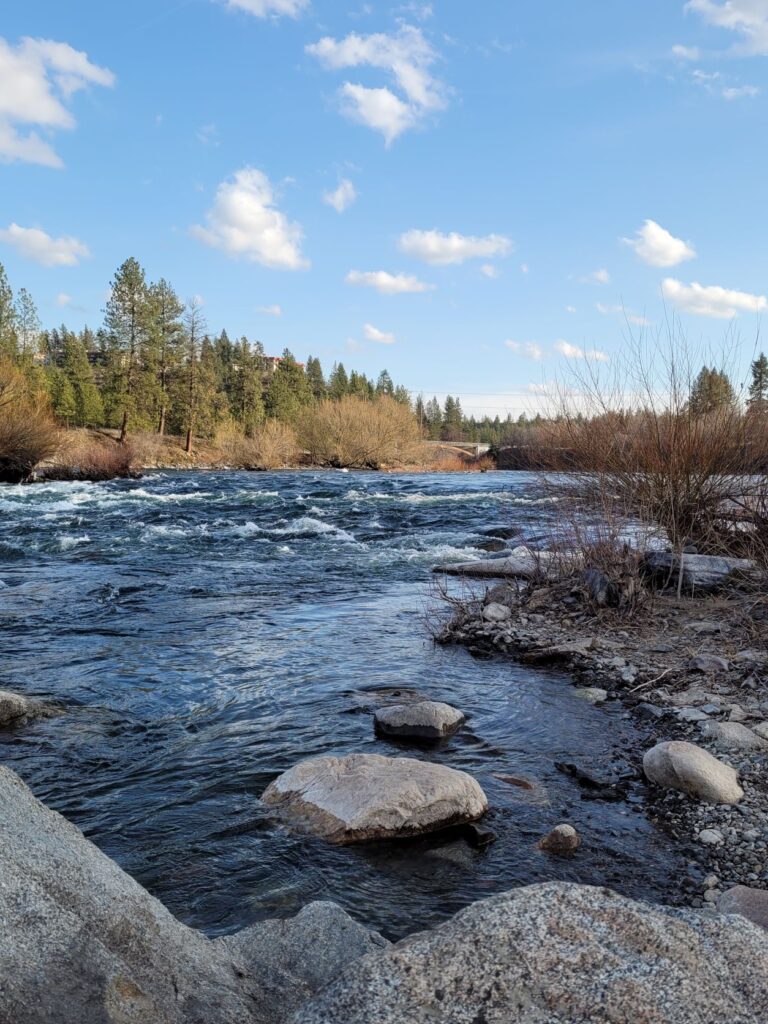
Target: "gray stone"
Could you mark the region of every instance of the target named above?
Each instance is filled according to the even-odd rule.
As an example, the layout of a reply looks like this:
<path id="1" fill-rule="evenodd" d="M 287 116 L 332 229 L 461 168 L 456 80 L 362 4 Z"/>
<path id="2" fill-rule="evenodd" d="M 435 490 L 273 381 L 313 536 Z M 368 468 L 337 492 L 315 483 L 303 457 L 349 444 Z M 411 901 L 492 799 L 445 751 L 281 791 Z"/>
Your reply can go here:
<path id="1" fill-rule="evenodd" d="M 681 709 L 677 712 L 677 716 L 681 721 L 692 722 L 701 722 L 707 719 L 707 713 L 702 709 L 686 707 Z"/>
<path id="2" fill-rule="evenodd" d="M 717 829 L 705 829 L 698 832 L 697 839 L 705 845 L 719 845 L 724 841 L 724 837 L 721 831 Z"/>
<path id="3" fill-rule="evenodd" d="M 227 939 L 213 941 L 182 924 L 60 815 L 42 805 L 14 773 L 0 766 L 0 964 L 0 1020 L 14 1024 L 233 1024 L 273 1024 L 282 1020 L 318 987 L 327 983 L 349 959 L 378 946 L 379 942 L 337 908 L 311 906 L 290 922 L 269 922 Z M 263 961 L 266 937 L 285 955 Z M 291 951 L 305 948 L 305 964 Z M 313 948 L 317 935 L 322 935 L 323 949 Z"/>
<path id="4" fill-rule="evenodd" d="M 0 690 L 0 728 L 18 725 L 29 719 L 43 716 L 49 713 L 46 708 L 41 702 L 32 700 L 22 695 L 6 690 Z"/>
<path id="5" fill-rule="evenodd" d="M 432 571 L 452 575 L 480 578 L 488 577 L 533 579 L 540 577 L 547 579 L 553 579 L 560 576 L 565 565 L 574 565 L 578 560 L 576 553 L 564 553 L 545 551 L 536 551 L 522 546 L 514 549 L 509 556 L 503 558 L 487 559 L 480 559 L 476 561 L 437 566 Z"/>
<path id="6" fill-rule="evenodd" d="M 768 930 L 768 891 L 741 885 L 737 885 L 723 893 L 718 902 L 717 909 L 723 914 L 737 914 L 741 915 L 764 929 Z"/>
<path id="7" fill-rule="evenodd" d="M 566 855 L 575 852 L 581 844 L 581 839 L 574 827 L 565 823 L 557 826 L 546 836 L 539 841 L 538 845 L 541 850 L 558 855 Z"/>
<path id="8" fill-rule="evenodd" d="M 685 555 L 683 559 L 683 592 L 690 594 L 701 594 L 718 590 L 736 578 L 756 575 L 757 567 L 752 560 L 706 555 Z M 643 559 L 643 569 L 658 585 L 676 587 L 678 578 L 679 556 L 669 552 L 647 552 Z"/>
<path id="9" fill-rule="evenodd" d="M 703 653 L 696 656 L 687 663 L 688 670 L 700 672 L 706 674 L 715 674 L 729 671 L 729 662 L 721 657 L 707 653 Z"/>
<path id="10" fill-rule="evenodd" d="M 352 754 L 344 757 L 325 756 L 300 762 L 272 782 L 262 796 L 263 802 L 278 809 L 289 824 L 340 845 L 375 840 L 404 838 L 479 819 L 489 807 L 480 785 L 466 773 L 442 765 L 409 758 L 393 758 L 372 754 Z"/>
<path id="11" fill-rule="evenodd" d="M 575 695 L 587 701 L 592 704 L 604 703 L 608 698 L 608 691 L 602 688 L 596 687 L 576 687 L 573 691 Z"/>
<path id="12" fill-rule="evenodd" d="M 511 618 L 512 613 L 509 607 L 500 603 L 493 602 L 486 605 L 483 610 L 483 617 L 486 621 L 493 622 L 502 622 Z"/>
<path id="13" fill-rule="evenodd" d="M 647 751 L 643 758 L 643 768 L 649 780 L 660 786 L 684 792 L 697 797 L 706 802 L 731 804 L 739 802 L 745 794 L 738 783 L 738 776 L 734 769 L 718 760 L 705 750 L 691 743 L 679 741 L 664 741 Z"/>
<path id="14" fill-rule="evenodd" d="M 753 728 L 753 732 L 758 736 L 763 739 L 768 740 L 768 720 L 757 724 Z"/>
<path id="15" fill-rule="evenodd" d="M 470 906 L 439 928 L 409 937 L 385 953 L 360 959 L 296 1015 L 292 1024 L 583 1024 L 652 1024 L 758 1024 L 768 1003 L 768 942 L 763 932 L 747 920 L 646 905 L 600 889 L 557 882 L 520 888 Z"/>
<path id="16" fill-rule="evenodd" d="M 374 718 L 376 729 L 383 733 L 391 735 L 433 739 L 442 738 L 453 734 L 466 718 L 461 712 L 445 703 L 429 701 L 416 702 L 418 703 L 393 705 L 379 709 L 375 714 Z"/>
<path id="17" fill-rule="evenodd" d="M 706 721 L 701 723 L 700 730 L 703 737 L 713 741 L 718 748 L 725 750 L 745 750 L 768 749 L 768 741 L 762 738 L 749 728 L 737 722 Z"/>

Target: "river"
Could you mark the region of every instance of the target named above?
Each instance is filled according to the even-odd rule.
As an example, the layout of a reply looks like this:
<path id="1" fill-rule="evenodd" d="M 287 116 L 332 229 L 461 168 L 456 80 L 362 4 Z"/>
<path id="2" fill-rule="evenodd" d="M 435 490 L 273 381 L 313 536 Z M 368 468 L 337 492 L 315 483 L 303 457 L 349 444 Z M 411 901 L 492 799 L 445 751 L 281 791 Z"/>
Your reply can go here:
<path id="1" fill-rule="evenodd" d="M 519 528 L 521 541 L 538 533 L 558 508 L 526 473 L 391 475 L 307 471 L 291 473 L 152 473 L 137 481 L 0 486 L 0 687 L 59 702 L 67 713 L 0 735 L 0 758 L 183 920 L 214 936 L 264 917 L 291 914 L 312 899 L 334 899 L 357 918 L 395 938 L 435 923 L 475 899 L 528 882 L 557 879 L 608 885 L 632 896 L 661 900 L 682 865 L 667 839 L 647 822 L 638 803 L 585 801 L 575 781 L 554 768 L 558 760 L 577 760 L 605 768 L 633 744 L 632 726 L 617 704 L 597 709 L 575 696 L 565 676 L 433 645 L 427 626 L 436 604 L 431 567 L 439 561 L 478 558 L 485 531 L 496 524 Z M 404 844 L 335 848 L 285 830 L 257 800 L 274 775 L 307 756 L 355 751 L 420 756 L 471 772 L 486 790 L 492 809 L 486 822 L 498 836 L 493 846 L 474 850 L 463 839 L 436 837 Z M 374 738 L 371 709 L 409 690 L 456 705 L 469 716 L 466 727 L 441 747 L 413 749 Z M 563 819 L 576 824 L 584 839 L 573 859 L 555 859 L 536 850 L 536 840 Z M 541 785 L 541 801 L 497 778 L 499 774 L 525 775 Z"/>

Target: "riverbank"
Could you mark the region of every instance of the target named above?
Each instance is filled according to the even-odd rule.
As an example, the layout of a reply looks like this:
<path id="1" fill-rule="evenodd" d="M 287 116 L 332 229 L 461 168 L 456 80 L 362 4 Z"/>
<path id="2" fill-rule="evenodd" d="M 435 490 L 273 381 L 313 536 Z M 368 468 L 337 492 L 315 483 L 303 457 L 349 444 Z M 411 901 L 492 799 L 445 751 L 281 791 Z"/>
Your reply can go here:
<path id="1" fill-rule="evenodd" d="M 628 617 L 607 609 L 595 612 L 581 573 L 549 584 L 515 581 L 493 581 L 455 599 L 451 616 L 437 634 L 438 643 L 464 645 L 477 655 L 499 654 L 527 665 L 556 667 L 568 673 L 579 696 L 606 709 L 620 706 L 637 727 L 635 746 L 623 753 L 632 770 L 619 776 L 609 765 L 594 765 L 587 750 L 575 753 L 576 764 L 563 766 L 582 784 L 584 799 L 641 801 L 650 819 L 676 842 L 692 868 L 681 890 L 673 879 L 667 899 L 696 907 L 717 902 L 724 891 L 736 884 L 768 890 L 768 608 L 762 598 L 733 586 L 707 596 L 682 598 L 668 591 L 656 592 L 634 616 Z M 643 768 L 643 756 L 658 743 L 680 740 L 707 751 L 737 772 L 745 796 L 738 804 L 704 803 L 678 791 L 648 784 Z"/>

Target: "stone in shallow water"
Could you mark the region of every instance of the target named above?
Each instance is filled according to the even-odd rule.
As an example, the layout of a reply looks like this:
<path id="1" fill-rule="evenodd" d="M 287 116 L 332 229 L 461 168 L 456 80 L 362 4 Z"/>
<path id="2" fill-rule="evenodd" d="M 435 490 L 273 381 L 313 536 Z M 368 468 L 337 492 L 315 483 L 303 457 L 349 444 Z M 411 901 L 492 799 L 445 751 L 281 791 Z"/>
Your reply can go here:
<path id="1" fill-rule="evenodd" d="M 0 727 L 7 727 L 22 723 L 27 719 L 43 716 L 46 708 L 40 702 L 34 701 L 22 695 L 6 690 L 0 690 Z"/>
<path id="2" fill-rule="evenodd" d="M 573 690 L 573 694 L 592 704 L 604 703 L 608 698 L 608 691 L 602 688 L 596 687 L 578 687 Z"/>
<path id="3" fill-rule="evenodd" d="M 694 744 L 681 741 L 667 741 L 657 744 L 643 756 L 643 768 L 649 780 L 660 786 L 684 792 L 711 803 L 738 803 L 745 794 L 739 785 L 736 770 L 713 757 L 710 753 Z"/>
<path id="4" fill-rule="evenodd" d="M 390 735 L 432 739 L 438 739 L 451 735 L 460 727 L 465 717 L 460 711 L 443 702 L 424 701 L 416 703 L 390 706 L 379 709 L 374 716 L 375 726 L 378 731 Z"/>
<path id="5" fill-rule="evenodd" d="M 359 959 L 297 1014 L 292 1024 L 388 1024 L 513 1024 L 625 1024 L 642 1021 L 648 1024 L 755 1024 L 763 1018 L 768 990 L 768 943 L 760 930 L 746 920 L 669 909 L 631 901 L 601 888 L 552 883 L 525 887 L 476 903 L 437 929 L 412 935 L 382 954 Z"/>
<path id="6" fill-rule="evenodd" d="M 561 824 L 552 829 L 549 834 L 541 839 L 538 844 L 539 848 L 547 852 L 559 855 L 572 854 L 581 844 L 581 839 L 574 827 L 568 824 Z"/>
<path id="7" fill-rule="evenodd" d="M 280 810 L 289 824 L 337 844 L 406 838 L 480 818 L 488 808 L 487 800 L 479 784 L 466 773 L 440 765 L 410 758 L 393 758 L 372 754 L 352 754 L 342 757 L 325 756 L 301 762 L 274 780 L 263 794 L 263 802 Z"/>

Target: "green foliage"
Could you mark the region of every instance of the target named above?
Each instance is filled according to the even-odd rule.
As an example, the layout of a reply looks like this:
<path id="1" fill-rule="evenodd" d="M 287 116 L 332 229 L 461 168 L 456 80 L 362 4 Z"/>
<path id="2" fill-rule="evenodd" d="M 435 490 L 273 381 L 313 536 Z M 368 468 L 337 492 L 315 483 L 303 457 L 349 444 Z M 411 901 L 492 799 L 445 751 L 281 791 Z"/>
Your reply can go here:
<path id="1" fill-rule="evenodd" d="M 751 380 L 749 388 L 749 395 L 748 404 L 751 410 L 765 412 L 768 401 L 768 359 L 763 352 L 751 363 Z"/>
<path id="2" fill-rule="evenodd" d="M 327 389 L 321 365 L 320 360 L 309 355 L 306 366 L 306 377 L 310 387 L 313 397 L 317 400 L 321 400 L 327 396 Z"/>
<path id="3" fill-rule="evenodd" d="M 733 405 L 736 400 L 735 392 L 727 375 L 723 371 L 704 366 L 700 372 L 693 384 L 689 399 L 689 410 L 695 416 L 706 415 L 717 410 Z"/>
<path id="4" fill-rule="evenodd" d="M 268 416 L 289 423 L 294 423 L 302 408 L 312 402 L 312 393 L 304 371 L 290 351 L 285 349 L 268 387 L 265 404 Z"/>
<path id="5" fill-rule="evenodd" d="M 13 293 L 7 279 L 4 267 L 0 263 L 0 357 L 14 359 L 18 358 L 18 348 L 16 326 L 16 311 L 13 300 Z"/>

